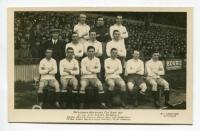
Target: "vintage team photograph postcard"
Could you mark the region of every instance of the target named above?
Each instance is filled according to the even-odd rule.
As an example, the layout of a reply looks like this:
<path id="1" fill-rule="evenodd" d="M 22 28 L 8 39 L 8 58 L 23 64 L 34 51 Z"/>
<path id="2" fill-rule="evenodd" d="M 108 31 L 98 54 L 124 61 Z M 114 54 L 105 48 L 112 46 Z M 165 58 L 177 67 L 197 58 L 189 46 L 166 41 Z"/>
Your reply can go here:
<path id="1" fill-rule="evenodd" d="M 45 7 L 15 7 L 7 9 L 8 54 L 8 122 L 54 123 L 76 123 L 99 124 L 192 124 L 193 94 L 192 75 L 193 71 L 192 67 L 193 25 L 193 10 L 189 7 L 112 7 L 53 7 L 49 8 Z"/>

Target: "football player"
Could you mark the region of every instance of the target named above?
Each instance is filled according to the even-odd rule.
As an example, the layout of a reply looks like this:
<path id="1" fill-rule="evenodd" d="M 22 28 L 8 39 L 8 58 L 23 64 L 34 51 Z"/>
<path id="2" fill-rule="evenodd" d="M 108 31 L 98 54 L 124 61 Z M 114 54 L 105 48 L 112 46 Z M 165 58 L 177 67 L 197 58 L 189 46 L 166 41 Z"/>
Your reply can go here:
<path id="1" fill-rule="evenodd" d="M 57 72 L 57 65 L 56 60 L 52 58 L 52 56 L 53 50 L 49 48 L 47 48 L 45 53 L 46 57 L 41 60 L 39 64 L 39 72 L 41 76 L 39 84 L 38 93 L 39 104 L 42 108 L 43 102 L 43 91 L 44 87 L 48 86 L 48 85 L 54 88 L 55 88 L 56 96 L 56 100 L 55 104 L 57 108 L 60 108 L 59 99 L 59 94 L 60 90 L 58 81 L 56 80 L 55 75 Z"/>
<path id="2" fill-rule="evenodd" d="M 126 85 L 124 81 L 121 77 L 120 74 L 122 74 L 122 66 L 121 61 L 117 58 L 118 54 L 118 50 L 116 48 L 112 48 L 111 51 L 111 57 L 106 59 L 104 65 L 105 70 L 105 74 L 106 80 L 105 80 L 108 86 L 107 92 L 108 100 L 107 99 L 109 108 L 110 107 L 112 102 L 111 101 L 114 95 L 114 91 L 116 88 L 117 87 L 121 90 L 120 94 L 121 102 L 122 100 L 121 105 L 123 108 L 127 108 L 127 107 L 125 103 L 126 97 Z"/>
<path id="3" fill-rule="evenodd" d="M 95 48 L 93 46 L 89 46 L 87 49 L 87 54 L 88 56 L 82 59 L 81 64 L 81 83 L 80 81 L 81 87 L 79 92 L 80 94 L 80 108 L 83 109 L 85 105 L 85 91 L 87 87 L 97 88 L 98 90 L 98 94 L 100 102 L 101 109 L 102 108 L 106 108 L 104 97 L 104 92 L 102 84 L 100 80 L 98 79 L 97 74 L 97 73 L 101 73 L 100 72 L 101 67 L 99 58 L 95 57 Z"/>
<path id="4" fill-rule="evenodd" d="M 165 101 L 165 105 L 168 106 L 169 104 L 169 84 L 165 79 L 160 76 L 165 75 L 165 73 L 162 61 L 159 60 L 159 56 L 160 56 L 159 52 L 155 52 L 152 54 L 152 58 L 148 61 L 146 63 L 147 79 L 147 80 L 150 84 L 152 86 L 152 90 L 154 99 L 154 103 L 156 107 L 160 107 L 161 106 L 159 98 L 158 89 L 158 85 L 163 86 L 164 88 Z"/>
<path id="5" fill-rule="evenodd" d="M 127 61 L 125 71 L 126 69 L 127 77 L 127 83 L 128 89 L 132 97 L 134 104 L 135 107 L 139 106 L 138 105 L 138 99 L 137 97 L 138 93 L 138 89 L 141 94 L 145 95 L 145 92 L 147 88 L 146 84 L 143 77 L 144 73 L 144 65 L 143 61 L 139 59 L 139 52 L 138 50 L 134 50 L 133 53 L 133 58 Z"/>
<path id="6" fill-rule="evenodd" d="M 66 58 L 62 59 L 60 62 L 60 71 L 61 79 L 60 77 L 61 85 L 61 100 L 64 106 L 63 106 L 65 109 L 66 103 L 67 102 L 71 104 L 69 105 L 73 107 L 71 108 L 75 108 L 75 105 L 77 101 L 78 87 L 78 81 L 76 77 L 75 76 L 79 74 L 79 65 L 77 60 L 73 58 L 74 52 L 73 48 L 69 47 L 66 50 Z"/>

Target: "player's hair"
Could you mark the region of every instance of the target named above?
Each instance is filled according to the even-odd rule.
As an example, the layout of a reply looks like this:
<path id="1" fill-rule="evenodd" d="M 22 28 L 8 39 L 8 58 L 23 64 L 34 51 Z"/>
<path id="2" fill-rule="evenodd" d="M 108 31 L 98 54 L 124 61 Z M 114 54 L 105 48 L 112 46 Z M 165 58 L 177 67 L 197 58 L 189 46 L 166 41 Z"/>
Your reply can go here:
<path id="1" fill-rule="evenodd" d="M 72 32 L 70 36 L 71 40 L 73 35 L 73 34 L 77 34 L 78 36 L 78 33 L 74 32 Z"/>
<path id="2" fill-rule="evenodd" d="M 95 33 L 97 32 L 93 29 L 89 31 L 89 35 L 91 32 L 95 32 Z"/>
<path id="3" fill-rule="evenodd" d="M 66 49 L 66 53 L 68 50 L 73 50 L 73 51 L 75 50 L 71 47 L 69 47 Z"/>
<path id="4" fill-rule="evenodd" d="M 119 30 L 114 30 L 113 33 L 114 35 L 115 32 L 119 32 Z"/>
<path id="5" fill-rule="evenodd" d="M 133 54 L 134 54 L 135 51 L 140 52 L 138 49 L 133 49 L 132 55 Z"/>
<path id="6" fill-rule="evenodd" d="M 153 50 L 151 54 L 152 55 L 155 53 L 159 53 L 159 51 L 157 50 Z"/>
<path id="7" fill-rule="evenodd" d="M 113 51 L 117 51 L 117 48 L 111 48 L 111 53 Z"/>
<path id="8" fill-rule="evenodd" d="M 90 49 L 94 49 L 95 51 L 95 47 L 93 46 L 88 46 L 87 49 L 88 52 Z"/>
<path id="9" fill-rule="evenodd" d="M 95 19 L 98 20 L 99 18 L 103 18 L 104 20 L 103 16 L 99 16 Z"/>

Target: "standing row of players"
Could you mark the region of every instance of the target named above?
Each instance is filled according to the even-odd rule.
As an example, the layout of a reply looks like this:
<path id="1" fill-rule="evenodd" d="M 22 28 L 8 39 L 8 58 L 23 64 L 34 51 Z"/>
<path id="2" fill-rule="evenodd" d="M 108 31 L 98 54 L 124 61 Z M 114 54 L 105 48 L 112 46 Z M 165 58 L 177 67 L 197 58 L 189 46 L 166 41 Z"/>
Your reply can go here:
<path id="1" fill-rule="evenodd" d="M 98 75 L 101 71 L 101 66 L 100 59 L 95 56 L 95 48 L 92 46 L 88 46 L 87 51 L 87 56 L 82 59 L 79 66 L 79 61 L 74 58 L 74 50 L 71 46 L 66 49 L 66 58 L 62 59 L 59 64 L 60 79 L 61 87 L 55 76 L 57 73 L 57 65 L 56 60 L 52 58 L 53 49 L 46 49 L 46 57 L 40 61 L 39 68 L 39 72 L 41 75 L 38 92 L 39 101 L 41 107 L 43 103 L 43 95 L 42 95 L 44 87 L 48 85 L 54 87 L 56 91 L 56 106 L 60 107 L 59 97 L 64 104 L 67 98 L 68 100 L 71 95 L 70 100 L 74 106 L 76 104 L 78 99 L 80 103 L 78 108 L 82 109 L 85 107 L 86 97 L 86 89 L 89 87 L 98 89 L 98 96 L 100 101 L 99 103 L 102 108 L 109 108 L 112 106 L 111 101 L 114 94 L 115 87 L 116 88 L 120 89 L 121 107 L 127 108 L 126 103 L 127 89 L 133 99 L 134 105 L 138 106 L 137 95 L 136 96 L 138 89 L 140 94 L 145 95 L 147 87 L 145 81 L 143 77 L 144 73 L 144 63 L 139 58 L 139 51 L 134 50 L 132 59 L 128 60 L 126 65 L 125 70 L 127 77 L 127 84 L 121 76 L 123 71 L 121 60 L 118 59 L 118 48 L 111 48 L 110 53 L 110 58 L 105 59 L 104 63 L 105 75 L 105 81 L 108 87 L 104 88 L 101 82 L 98 77 Z M 152 86 L 152 90 L 154 99 L 154 103 L 156 107 L 160 107 L 160 104 L 157 85 L 164 86 L 165 101 L 165 105 L 168 106 L 169 98 L 169 85 L 167 81 L 159 76 L 164 75 L 164 70 L 162 62 L 159 59 L 159 52 L 153 52 L 152 57 L 145 65 L 147 74 L 146 81 Z M 80 85 L 78 82 L 77 76 L 81 75 L 80 76 Z"/>

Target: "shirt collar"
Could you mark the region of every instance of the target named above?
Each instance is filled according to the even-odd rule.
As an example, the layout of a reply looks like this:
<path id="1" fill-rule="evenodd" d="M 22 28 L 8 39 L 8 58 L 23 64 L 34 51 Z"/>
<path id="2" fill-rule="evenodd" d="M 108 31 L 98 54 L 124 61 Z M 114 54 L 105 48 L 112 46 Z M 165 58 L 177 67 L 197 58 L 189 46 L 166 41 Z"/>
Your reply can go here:
<path id="1" fill-rule="evenodd" d="M 79 21 L 78 25 L 83 26 L 87 25 L 85 24 L 87 23 L 81 24 Z"/>

